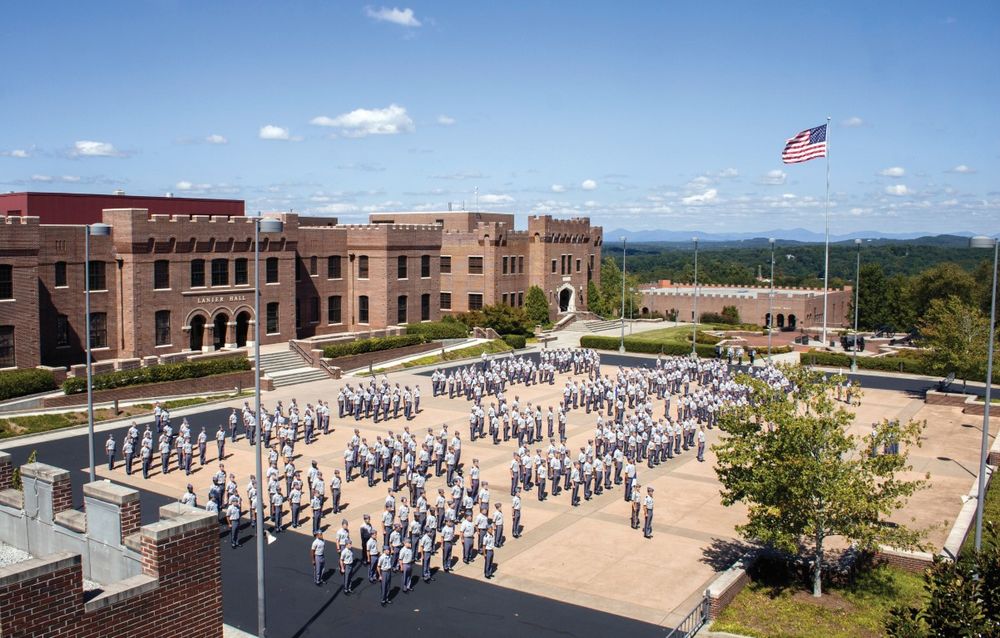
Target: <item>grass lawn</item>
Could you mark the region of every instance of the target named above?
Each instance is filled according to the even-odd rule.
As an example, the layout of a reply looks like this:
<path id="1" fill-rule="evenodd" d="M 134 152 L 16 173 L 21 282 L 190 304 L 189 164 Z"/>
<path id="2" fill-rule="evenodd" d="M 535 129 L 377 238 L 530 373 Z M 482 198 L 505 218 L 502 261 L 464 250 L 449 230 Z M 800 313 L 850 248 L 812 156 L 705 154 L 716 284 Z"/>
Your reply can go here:
<path id="1" fill-rule="evenodd" d="M 987 488 L 983 514 L 984 527 L 983 538 L 985 546 L 986 536 L 985 522 L 992 521 L 1000 526 L 1000 480 L 995 475 L 990 481 Z M 973 550 L 975 538 L 974 520 L 960 552 L 961 556 Z"/>
<path id="2" fill-rule="evenodd" d="M 373 370 L 372 374 L 376 375 L 387 372 L 397 371 L 409 368 L 430 365 L 437 363 L 481 356 L 483 352 L 490 354 L 496 354 L 514 350 L 510 346 L 501 340 L 492 340 L 484 343 L 445 352 L 443 357 L 440 352 L 409 361 L 402 364 L 384 368 L 377 368 Z M 369 376 L 366 372 L 359 376 Z"/>
<path id="3" fill-rule="evenodd" d="M 0 419 L 0 438 L 43 432 L 87 423 L 87 410 L 70 412 L 34 415 Z M 94 414 L 95 422 L 142 415 L 153 413 L 154 403 L 143 403 L 120 408 L 116 416 L 112 408 L 95 409 Z M 232 394 L 220 394 L 203 397 L 194 397 L 165 401 L 160 404 L 170 410 L 206 403 L 212 400 L 234 398 Z"/>
<path id="4" fill-rule="evenodd" d="M 692 333 L 692 329 L 691 325 L 678 326 L 647 331 L 631 335 L 627 335 L 632 339 L 647 341 L 667 342 L 676 343 L 686 343 L 690 344 L 690 337 Z M 699 323 L 697 327 L 698 331 L 709 330 L 732 330 L 736 326 L 729 326 L 722 324 L 707 324 Z"/>
<path id="5" fill-rule="evenodd" d="M 791 583 L 788 579 L 762 576 L 750 583 L 733 601 L 712 625 L 712 630 L 731 632 L 759 638 L 872 638 L 884 636 L 884 623 L 891 608 L 898 605 L 919 606 L 924 596 L 922 575 L 885 565 L 860 572 L 852 584 L 829 587 L 820 599 L 812 598 L 811 591 L 800 583 Z"/>

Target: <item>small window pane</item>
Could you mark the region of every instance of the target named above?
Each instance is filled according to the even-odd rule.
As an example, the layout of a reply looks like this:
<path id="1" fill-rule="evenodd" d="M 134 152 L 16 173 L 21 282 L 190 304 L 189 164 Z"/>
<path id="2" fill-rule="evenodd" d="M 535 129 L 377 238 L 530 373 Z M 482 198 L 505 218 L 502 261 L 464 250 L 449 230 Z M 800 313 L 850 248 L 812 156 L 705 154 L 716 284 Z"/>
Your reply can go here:
<path id="1" fill-rule="evenodd" d="M 234 275 L 234 285 L 248 285 L 248 258 L 238 258 L 235 260 Z"/>

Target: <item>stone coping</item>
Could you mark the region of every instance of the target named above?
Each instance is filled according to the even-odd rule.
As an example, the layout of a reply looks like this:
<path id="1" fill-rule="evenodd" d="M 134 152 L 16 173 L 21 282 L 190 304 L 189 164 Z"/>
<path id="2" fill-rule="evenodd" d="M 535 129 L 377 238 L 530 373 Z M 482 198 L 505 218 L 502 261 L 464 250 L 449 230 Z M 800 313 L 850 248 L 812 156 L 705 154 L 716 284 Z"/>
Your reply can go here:
<path id="1" fill-rule="evenodd" d="M 42 558 L 33 558 L 4 567 L 0 567 L 0 587 L 5 587 L 53 573 L 74 566 L 79 570 L 82 568 L 82 558 L 80 554 L 65 552 L 57 552 Z"/>
<path id="2" fill-rule="evenodd" d="M 158 581 L 156 577 L 140 574 L 102 587 L 101 593 L 85 603 L 85 612 L 93 612 L 111 606 L 123 601 L 155 590 L 158 586 Z"/>
<path id="3" fill-rule="evenodd" d="M 757 552 L 749 552 L 738 559 L 728 568 L 717 576 L 707 587 L 707 591 L 710 597 L 716 598 L 720 596 L 724 593 L 745 574 L 747 570 L 755 561 L 758 555 Z"/>
<path id="4" fill-rule="evenodd" d="M 87 521 L 85 513 L 77 510 L 66 510 L 58 512 L 54 516 L 54 522 L 57 524 L 79 533 L 85 533 L 87 529 Z"/>
<path id="5" fill-rule="evenodd" d="M 121 505 L 139 500 L 140 494 L 138 490 L 124 486 L 112 483 L 105 479 L 87 483 L 83 487 L 84 496 L 110 503 Z"/>
<path id="6" fill-rule="evenodd" d="M 140 530 L 141 537 L 156 542 L 162 541 L 172 537 L 176 537 L 195 530 L 218 526 L 217 516 L 213 513 L 188 507 L 178 503 L 160 507 L 161 521 L 145 525 Z"/>
<path id="7" fill-rule="evenodd" d="M 16 509 L 23 509 L 23 492 L 20 490 L 12 488 L 7 488 L 9 489 L 0 490 L 0 505 L 4 505 Z"/>
<path id="8" fill-rule="evenodd" d="M 44 482 L 53 483 L 64 480 L 69 480 L 70 474 L 68 470 L 41 463 L 31 463 L 20 466 L 21 476 L 35 478 Z"/>

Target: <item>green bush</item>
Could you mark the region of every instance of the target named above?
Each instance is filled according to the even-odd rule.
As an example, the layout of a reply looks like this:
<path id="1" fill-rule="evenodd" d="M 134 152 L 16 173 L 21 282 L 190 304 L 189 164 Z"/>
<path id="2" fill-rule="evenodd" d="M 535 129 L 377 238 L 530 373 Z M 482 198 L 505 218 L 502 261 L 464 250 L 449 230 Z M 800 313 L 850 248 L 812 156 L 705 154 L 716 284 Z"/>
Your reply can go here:
<path id="1" fill-rule="evenodd" d="M 365 339 L 350 342 L 327 345 L 323 349 L 323 357 L 328 358 L 334 358 L 362 354 L 372 352 L 394 349 L 428 342 L 432 340 L 420 334 L 409 334 L 407 335 L 382 337 Z"/>
<path id="2" fill-rule="evenodd" d="M 730 315 L 712 312 L 705 312 L 700 315 L 699 323 L 711 323 L 731 325 L 735 325 L 739 323 L 739 319 L 738 316 L 734 317 Z"/>
<path id="3" fill-rule="evenodd" d="M 933 375 L 935 374 L 924 360 L 918 357 L 910 357 L 895 356 L 878 358 L 866 357 L 857 357 L 857 365 L 859 369 L 912 373 L 913 374 Z M 851 367 L 852 355 L 813 350 L 803 354 L 801 359 L 804 364 L 837 367 Z"/>
<path id="4" fill-rule="evenodd" d="M 461 323 L 453 320 L 451 321 L 412 323 L 405 325 L 407 335 L 421 335 L 429 340 L 448 339 L 464 338 L 468 336 L 468 329 Z"/>
<path id="5" fill-rule="evenodd" d="M 644 340 L 626 336 L 624 343 L 626 352 L 653 354 L 676 355 L 686 355 L 691 353 L 690 344 Z M 580 343 L 581 347 L 605 350 L 618 350 L 621 340 L 617 337 L 587 335 L 582 337 Z M 714 345 L 700 344 L 696 344 L 696 351 L 699 357 L 706 358 L 715 358 L 715 352 Z"/>
<path id="6" fill-rule="evenodd" d="M 4 400 L 55 389 L 57 386 L 53 374 L 49 371 L 37 369 L 24 369 L 0 373 L 0 400 Z"/>
<path id="7" fill-rule="evenodd" d="M 138 385 L 197 378 L 247 370 L 251 369 L 251 362 L 243 356 L 234 356 L 207 360 L 172 363 L 96 375 L 93 378 L 93 387 L 95 391 Z M 66 395 L 86 392 L 86 377 L 71 377 L 63 383 L 63 390 Z"/>
<path id="8" fill-rule="evenodd" d="M 524 348 L 526 345 L 526 337 L 521 335 L 511 334 L 501 336 L 503 341 L 513 348 L 518 349 Z"/>

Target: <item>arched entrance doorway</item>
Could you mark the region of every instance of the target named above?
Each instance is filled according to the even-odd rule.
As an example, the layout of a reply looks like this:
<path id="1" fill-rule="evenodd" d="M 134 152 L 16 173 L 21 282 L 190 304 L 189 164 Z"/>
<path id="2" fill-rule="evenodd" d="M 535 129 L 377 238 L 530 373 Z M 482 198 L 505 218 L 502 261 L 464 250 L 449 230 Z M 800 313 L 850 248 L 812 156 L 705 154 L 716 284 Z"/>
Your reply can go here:
<path id="1" fill-rule="evenodd" d="M 787 321 L 789 330 L 795 330 L 797 323 L 797 317 L 793 314 L 789 314 Z"/>
<path id="2" fill-rule="evenodd" d="M 573 295 L 573 291 L 567 288 L 563 288 L 559 293 L 559 306 L 560 312 L 567 312 L 571 304 Z"/>
<path id="3" fill-rule="evenodd" d="M 213 345 L 214 350 L 220 350 L 226 345 L 226 335 L 228 323 L 228 315 L 219 313 L 215 318 L 213 324 L 213 330 L 214 334 Z"/>
<path id="4" fill-rule="evenodd" d="M 204 338 L 204 333 L 206 322 L 205 317 L 201 315 L 197 315 L 191 319 L 190 326 L 190 331 L 189 346 L 190 350 L 197 352 L 201 352 L 203 348 Z"/>
<path id="5" fill-rule="evenodd" d="M 240 348 L 247 346 L 247 339 L 249 327 L 250 313 L 247 311 L 242 311 L 236 315 L 236 346 Z"/>
<path id="6" fill-rule="evenodd" d="M 776 317 L 776 325 L 778 329 L 783 329 L 785 325 L 785 318 L 783 314 L 778 314 Z"/>
<path id="7" fill-rule="evenodd" d="M 764 326 L 767 328 L 771 328 L 771 315 L 770 313 L 766 313 L 764 319 Z"/>

